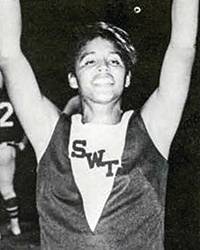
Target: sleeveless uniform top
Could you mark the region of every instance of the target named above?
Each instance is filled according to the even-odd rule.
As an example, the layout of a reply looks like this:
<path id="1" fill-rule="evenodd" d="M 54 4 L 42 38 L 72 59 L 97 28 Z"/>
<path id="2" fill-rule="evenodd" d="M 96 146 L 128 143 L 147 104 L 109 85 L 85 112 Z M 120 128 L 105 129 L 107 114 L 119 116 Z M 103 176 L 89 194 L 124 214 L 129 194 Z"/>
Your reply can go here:
<path id="1" fill-rule="evenodd" d="M 21 139 L 23 135 L 23 131 L 16 116 L 14 112 L 14 109 L 12 105 L 9 100 L 8 96 L 5 90 L 5 89 L 1 90 L 0 91 L 0 143 L 4 142 L 11 141 L 19 142 Z"/>
<path id="2" fill-rule="evenodd" d="M 164 250 L 163 240 L 164 230 L 164 216 L 165 198 L 168 166 L 167 162 L 161 155 L 154 145 L 149 136 L 139 112 L 134 112 L 129 121 L 126 136 L 125 144 L 121 160 L 122 168 L 118 168 L 114 181 L 113 186 L 95 230 L 91 231 L 86 219 L 84 211 L 82 198 L 73 176 L 68 150 L 71 123 L 70 118 L 66 115 L 62 113 L 60 117 L 46 151 L 40 161 L 38 169 L 37 188 L 37 205 L 40 219 L 41 239 L 41 249 L 44 250 L 145 250 Z"/>

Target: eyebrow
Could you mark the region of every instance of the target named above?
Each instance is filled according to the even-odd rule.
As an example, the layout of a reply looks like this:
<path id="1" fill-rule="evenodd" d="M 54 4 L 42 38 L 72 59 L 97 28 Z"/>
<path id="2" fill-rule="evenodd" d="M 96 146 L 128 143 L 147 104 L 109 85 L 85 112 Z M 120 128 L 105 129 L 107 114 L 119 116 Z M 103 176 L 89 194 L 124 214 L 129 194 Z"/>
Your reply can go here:
<path id="1" fill-rule="evenodd" d="M 85 52 L 80 56 L 79 61 L 80 63 L 86 56 L 95 54 L 97 52 L 94 51 L 90 51 L 92 52 Z M 117 54 L 121 59 L 121 53 L 118 51 L 111 51 L 110 54 Z"/>
<path id="2" fill-rule="evenodd" d="M 93 51 L 89 52 L 84 52 L 79 58 L 79 62 L 80 62 L 87 56 L 93 54 L 95 54 L 95 52 Z"/>

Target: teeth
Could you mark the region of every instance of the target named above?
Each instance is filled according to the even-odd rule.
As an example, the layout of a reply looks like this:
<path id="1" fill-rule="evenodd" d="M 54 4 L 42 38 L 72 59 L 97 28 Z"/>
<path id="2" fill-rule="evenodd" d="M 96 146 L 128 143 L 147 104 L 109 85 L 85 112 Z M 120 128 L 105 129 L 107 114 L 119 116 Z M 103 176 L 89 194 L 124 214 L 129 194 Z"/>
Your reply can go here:
<path id="1" fill-rule="evenodd" d="M 110 86 L 114 84 L 112 83 L 95 83 L 95 85 L 99 86 L 103 86 L 101 87 L 106 86 Z"/>
<path id="2" fill-rule="evenodd" d="M 95 81 L 94 84 L 103 85 L 107 85 L 105 84 L 112 85 L 113 83 L 113 82 L 107 79 L 100 79 L 102 80 Z"/>

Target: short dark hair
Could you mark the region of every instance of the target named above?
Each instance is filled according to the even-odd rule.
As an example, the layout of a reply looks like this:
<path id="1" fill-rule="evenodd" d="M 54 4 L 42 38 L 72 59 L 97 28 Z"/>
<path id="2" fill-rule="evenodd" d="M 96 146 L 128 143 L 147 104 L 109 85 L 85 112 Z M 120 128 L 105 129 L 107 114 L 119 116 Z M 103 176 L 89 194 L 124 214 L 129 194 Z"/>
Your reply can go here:
<path id="1" fill-rule="evenodd" d="M 121 54 L 121 56 L 126 68 L 126 71 L 131 71 L 135 63 L 137 58 L 135 49 L 131 42 L 130 38 L 127 32 L 120 28 L 111 24 L 103 22 L 96 22 L 96 23 L 85 25 L 75 29 L 73 34 L 72 36 L 72 40 L 70 48 L 70 59 L 68 63 L 68 71 L 74 73 L 75 73 L 75 63 L 80 53 L 81 49 L 85 46 L 87 42 L 92 40 L 97 37 L 101 37 L 112 42 L 114 44 Z"/>

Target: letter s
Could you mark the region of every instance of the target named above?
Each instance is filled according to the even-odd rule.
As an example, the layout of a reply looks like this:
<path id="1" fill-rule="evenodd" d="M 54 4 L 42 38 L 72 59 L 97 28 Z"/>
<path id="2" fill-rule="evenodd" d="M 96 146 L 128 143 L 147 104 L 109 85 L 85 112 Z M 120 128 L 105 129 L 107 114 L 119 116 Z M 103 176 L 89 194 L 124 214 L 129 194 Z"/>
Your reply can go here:
<path id="1" fill-rule="evenodd" d="M 71 155 L 72 157 L 83 158 L 85 157 L 86 153 L 85 149 L 83 147 L 87 146 L 86 145 L 86 140 L 75 140 L 74 142 L 73 140 L 72 149 L 75 151 L 72 151 Z"/>

